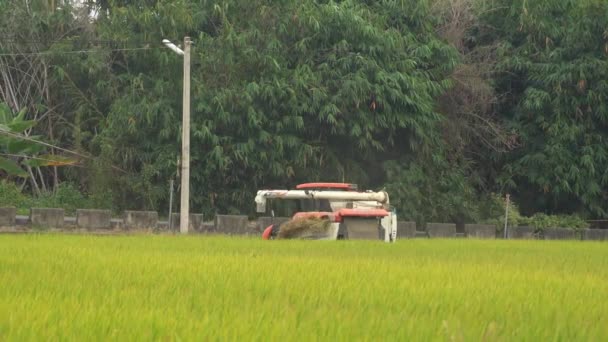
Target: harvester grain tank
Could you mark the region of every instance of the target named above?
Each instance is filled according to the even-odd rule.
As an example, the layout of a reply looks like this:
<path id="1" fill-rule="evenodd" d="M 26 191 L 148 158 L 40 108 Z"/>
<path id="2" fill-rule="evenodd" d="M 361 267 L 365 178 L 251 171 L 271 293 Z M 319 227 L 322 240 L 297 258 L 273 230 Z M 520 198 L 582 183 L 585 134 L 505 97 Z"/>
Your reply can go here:
<path id="1" fill-rule="evenodd" d="M 397 216 L 390 206 L 388 192 L 358 191 L 357 186 L 353 184 L 343 183 L 307 183 L 298 185 L 295 190 L 259 190 L 255 199 L 257 211 L 261 213 L 267 212 L 267 200 L 297 201 L 297 208 L 290 221 L 280 224 L 272 224 L 263 231 L 263 238 L 268 240 L 285 238 L 312 239 L 361 239 L 382 240 L 386 242 L 392 242 L 396 240 L 397 234 Z"/>

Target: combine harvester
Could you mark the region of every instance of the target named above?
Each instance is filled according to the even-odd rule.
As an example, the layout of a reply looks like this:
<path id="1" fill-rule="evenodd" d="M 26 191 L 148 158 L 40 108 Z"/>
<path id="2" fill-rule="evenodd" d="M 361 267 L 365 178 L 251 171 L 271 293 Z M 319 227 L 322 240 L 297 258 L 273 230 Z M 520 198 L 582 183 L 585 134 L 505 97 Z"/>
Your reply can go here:
<path id="1" fill-rule="evenodd" d="M 263 231 L 263 239 L 313 239 L 324 240 L 357 239 L 380 240 L 387 242 L 395 242 L 397 234 L 397 220 L 396 213 L 390 208 L 389 197 L 386 192 L 358 191 L 356 184 L 338 183 L 308 183 L 298 185 L 295 190 L 259 190 L 255 199 L 258 214 L 266 212 L 267 200 L 295 200 L 297 209 L 291 220 L 280 224 L 272 224 Z"/>

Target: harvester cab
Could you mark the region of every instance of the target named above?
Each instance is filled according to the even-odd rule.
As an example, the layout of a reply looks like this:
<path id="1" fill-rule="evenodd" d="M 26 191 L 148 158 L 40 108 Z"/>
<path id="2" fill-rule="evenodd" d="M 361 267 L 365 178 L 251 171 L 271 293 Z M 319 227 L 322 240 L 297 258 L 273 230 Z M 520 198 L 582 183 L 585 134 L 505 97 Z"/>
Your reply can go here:
<path id="1" fill-rule="evenodd" d="M 272 224 L 263 231 L 263 239 L 334 239 L 361 239 L 382 240 L 386 242 L 395 242 L 397 235 L 397 218 L 389 203 L 389 195 L 385 192 L 359 191 L 355 184 L 341 183 L 308 183 L 298 185 L 295 190 L 259 190 L 255 199 L 258 213 L 266 212 L 267 200 L 295 201 L 297 209 L 289 221 L 279 224 Z"/>

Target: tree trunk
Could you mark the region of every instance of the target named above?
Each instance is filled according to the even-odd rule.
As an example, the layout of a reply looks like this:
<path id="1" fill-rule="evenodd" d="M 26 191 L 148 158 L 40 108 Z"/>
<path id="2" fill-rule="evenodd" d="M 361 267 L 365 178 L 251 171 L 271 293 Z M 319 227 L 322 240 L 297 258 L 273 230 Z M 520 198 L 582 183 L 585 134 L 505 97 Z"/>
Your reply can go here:
<path id="1" fill-rule="evenodd" d="M 49 89 L 49 85 L 48 68 L 47 64 L 43 61 L 44 81 L 44 93 L 46 100 L 47 107 L 52 109 Z M 49 137 L 52 143 L 55 143 L 54 139 L 53 122 L 53 111 L 50 111 L 48 118 L 48 125 Z M 58 170 L 57 166 L 53 166 L 53 192 L 54 194 L 57 190 L 59 182 L 58 175 Z M 55 155 L 55 150 L 52 146 L 49 153 L 53 156 Z"/>
<path id="2" fill-rule="evenodd" d="M 32 187 L 36 194 L 39 196 L 41 195 L 41 192 L 39 187 L 36 181 L 36 178 L 30 166 L 26 164 L 26 168 L 30 176 L 30 178 L 29 178 L 32 185 Z"/>
<path id="3" fill-rule="evenodd" d="M 44 180 L 44 176 L 40 168 L 38 167 L 37 166 L 36 170 L 40 179 L 40 183 L 42 191 L 45 193 L 47 193 L 48 192 L 45 179 Z"/>

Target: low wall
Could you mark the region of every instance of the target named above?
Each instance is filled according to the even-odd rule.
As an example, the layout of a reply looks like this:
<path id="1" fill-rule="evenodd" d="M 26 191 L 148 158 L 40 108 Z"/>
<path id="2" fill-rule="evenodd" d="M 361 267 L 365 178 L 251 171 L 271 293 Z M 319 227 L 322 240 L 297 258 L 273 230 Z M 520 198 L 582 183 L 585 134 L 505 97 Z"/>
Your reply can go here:
<path id="1" fill-rule="evenodd" d="M 209 226 L 205 224 L 203 214 L 190 214 L 188 220 L 188 228 L 189 232 L 206 233 L 213 231 L 213 226 L 209 227 Z M 180 222 L 181 222 L 179 213 L 172 214 L 172 231 L 180 231 Z M 167 229 L 171 227 L 168 223 Z"/>
<path id="2" fill-rule="evenodd" d="M 608 241 L 608 229 L 587 229 L 582 232 L 582 238 L 583 240 L 596 241 Z"/>
<path id="3" fill-rule="evenodd" d="M 156 229 L 158 221 L 158 213 L 155 211 L 124 211 L 122 227 L 125 229 Z"/>
<path id="4" fill-rule="evenodd" d="M 576 239 L 576 232 L 574 229 L 566 228 L 545 228 L 542 233 L 543 238 L 546 240 L 571 240 Z"/>
<path id="5" fill-rule="evenodd" d="M 82 209 L 78 209 L 76 213 L 76 226 L 80 228 L 91 229 L 111 229 L 111 211 L 109 210 Z"/>
<path id="6" fill-rule="evenodd" d="M 255 233 L 254 229 L 249 229 L 249 224 L 248 217 L 244 215 L 216 215 L 215 220 L 215 232 L 230 235 L 247 235 Z"/>
<path id="7" fill-rule="evenodd" d="M 397 224 L 397 239 L 407 239 L 416 237 L 416 224 L 415 222 L 407 221 L 398 221 Z"/>
<path id="8" fill-rule="evenodd" d="M 524 227 L 509 227 L 508 230 L 508 237 L 512 239 L 535 239 L 538 237 L 535 233 L 535 229 L 536 228 L 532 227 L 522 226 Z"/>
<path id="9" fill-rule="evenodd" d="M 16 221 L 16 208 L 12 207 L 1 207 L 0 210 L 0 227 L 10 227 L 15 225 Z"/>
<path id="10" fill-rule="evenodd" d="M 428 223 L 426 227 L 426 231 L 430 238 L 452 238 L 456 236 L 456 224 L 448 223 Z"/>
<path id="11" fill-rule="evenodd" d="M 53 228 L 64 228 L 64 209 L 58 208 L 31 208 L 29 220 L 31 225 L 36 226 L 48 227 Z"/>
<path id="12" fill-rule="evenodd" d="M 110 210 L 78 209 L 75 217 L 65 217 L 64 210 L 60 208 L 31 208 L 29 216 L 16 215 L 16 209 L 12 207 L 2 207 L 0 211 L 0 227 L 10 229 L 20 227 L 64 228 L 71 229 L 75 227 L 88 230 L 105 229 L 111 230 L 150 229 L 168 231 L 169 222 L 160 222 L 156 211 L 125 211 L 121 218 L 112 218 Z M 289 217 L 260 217 L 253 221 L 249 221 L 246 215 L 217 215 L 213 221 L 205 222 L 202 214 L 190 214 L 189 221 L 189 233 L 213 233 L 231 235 L 260 235 L 264 229 L 272 223 L 279 224 L 289 220 Z M 576 230 L 568 228 L 546 228 L 539 234 L 535 233 L 535 227 L 510 227 L 508 233 L 508 239 L 578 240 L 601 241 L 608 241 L 608 229 L 588 229 Z M 462 235 L 457 233 L 456 225 L 451 223 L 428 223 L 425 231 L 417 231 L 415 222 L 403 221 L 398 221 L 397 239 L 420 238 L 454 238 Z M 496 234 L 496 229 L 493 225 L 473 224 L 466 224 L 464 228 L 466 236 L 474 238 L 493 239 L 497 237 L 502 239 L 502 234 Z M 173 232 L 179 232 L 179 213 L 174 213 L 173 218 Z"/>
<path id="13" fill-rule="evenodd" d="M 471 238 L 486 239 L 496 239 L 496 226 L 492 225 L 476 224 L 466 224 L 464 227 L 466 236 Z"/>

